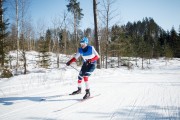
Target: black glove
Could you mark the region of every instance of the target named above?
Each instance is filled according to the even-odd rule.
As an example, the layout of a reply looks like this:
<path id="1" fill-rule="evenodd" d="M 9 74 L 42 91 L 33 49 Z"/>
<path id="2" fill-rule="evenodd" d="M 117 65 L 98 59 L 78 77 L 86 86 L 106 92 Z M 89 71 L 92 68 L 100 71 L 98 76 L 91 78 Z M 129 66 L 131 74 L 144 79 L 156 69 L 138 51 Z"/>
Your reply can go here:
<path id="1" fill-rule="evenodd" d="M 66 64 L 68 67 L 71 63 L 76 61 L 76 59 L 74 57 L 66 63 Z"/>
<path id="2" fill-rule="evenodd" d="M 68 61 L 66 64 L 68 67 L 71 63 L 71 61 Z"/>
<path id="3" fill-rule="evenodd" d="M 92 64 L 91 63 L 91 59 L 87 59 L 89 60 L 86 60 L 86 65 Z"/>

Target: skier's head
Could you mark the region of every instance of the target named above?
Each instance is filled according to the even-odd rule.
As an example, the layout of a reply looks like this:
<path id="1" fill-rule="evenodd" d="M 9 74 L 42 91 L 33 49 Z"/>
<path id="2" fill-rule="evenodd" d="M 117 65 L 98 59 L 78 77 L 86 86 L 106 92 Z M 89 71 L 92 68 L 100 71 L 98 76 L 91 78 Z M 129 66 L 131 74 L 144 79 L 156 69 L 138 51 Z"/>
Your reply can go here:
<path id="1" fill-rule="evenodd" d="M 82 48 L 85 48 L 88 44 L 88 38 L 87 37 L 83 37 L 80 42 Z"/>

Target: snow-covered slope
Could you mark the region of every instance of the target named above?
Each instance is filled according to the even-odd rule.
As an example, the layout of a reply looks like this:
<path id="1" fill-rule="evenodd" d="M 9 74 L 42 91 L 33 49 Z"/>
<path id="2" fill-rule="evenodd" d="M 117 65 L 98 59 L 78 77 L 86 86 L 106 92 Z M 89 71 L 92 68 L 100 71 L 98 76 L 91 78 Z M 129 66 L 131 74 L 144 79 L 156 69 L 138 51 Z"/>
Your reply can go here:
<path id="1" fill-rule="evenodd" d="M 32 71 L 26 75 L 19 75 L 9 79 L 0 79 L 0 120 L 72 120 L 180 120 L 180 59 L 173 59 L 166 63 L 163 59 L 156 60 L 151 60 L 150 69 L 143 70 L 135 68 L 132 70 L 128 70 L 125 68 L 97 69 L 90 78 L 91 96 L 97 96 L 93 98 L 80 103 L 80 101 L 84 95 L 85 91 L 81 94 L 73 96 L 66 95 L 77 89 L 77 84 L 76 84 L 78 72 L 70 67 L 65 67 L 65 65 L 61 65 L 61 68 L 57 69 L 53 68 L 47 70 L 43 69 L 39 70 L 32 67 L 28 69 Z M 47 98 L 45 101 L 41 101 L 42 98 Z M 79 71 L 80 68 L 73 64 Z"/>

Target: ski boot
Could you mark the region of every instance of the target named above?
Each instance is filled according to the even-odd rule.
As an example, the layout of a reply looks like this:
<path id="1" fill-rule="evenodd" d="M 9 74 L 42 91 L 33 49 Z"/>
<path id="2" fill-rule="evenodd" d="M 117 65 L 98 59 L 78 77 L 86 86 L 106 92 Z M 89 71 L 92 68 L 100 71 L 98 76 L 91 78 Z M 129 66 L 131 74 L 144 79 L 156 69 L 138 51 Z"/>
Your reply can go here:
<path id="1" fill-rule="evenodd" d="M 90 97 L 90 90 L 88 89 L 86 89 L 86 93 L 84 97 L 82 98 L 85 99 L 86 99 Z"/>
<path id="2" fill-rule="evenodd" d="M 82 88 L 78 87 L 78 90 L 77 90 L 70 94 L 70 95 L 74 95 L 79 94 L 81 93 L 81 89 Z"/>

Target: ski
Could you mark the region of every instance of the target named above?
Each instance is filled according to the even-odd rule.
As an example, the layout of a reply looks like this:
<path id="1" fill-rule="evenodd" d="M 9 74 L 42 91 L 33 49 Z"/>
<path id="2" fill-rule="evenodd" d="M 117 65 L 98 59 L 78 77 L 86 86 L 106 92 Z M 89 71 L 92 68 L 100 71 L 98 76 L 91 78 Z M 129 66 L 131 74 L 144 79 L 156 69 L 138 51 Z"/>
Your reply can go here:
<path id="1" fill-rule="evenodd" d="M 69 96 L 80 95 L 78 94 L 63 94 L 61 95 L 57 95 L 44 97 L 39 100 L 41 101 L 45 101 L 51 99 L 60 97 Z M 82 94 L 81 92 L 80 94 Z"/>
<path id="2" fill-rule="evenodd" d="M 94 98 L 101 95 L 102 94 L 96 94 L 98 95 L 91 96 L 85 99 L 81 99 L 80 102 L 83 102 L 90 99 Z"/>
<path id="3" fill-rule="evenodd" d="M 98 95 L 91 96 L 86 99 L 80 99 L 76 102 L 67 106 L 53 112 L 58 112 L 69 108 L 75 105 L 86 101 L 99 96 L 102 94 L 96 94 Z"/>
<path id="4" fill-rule="evenodd" d="M 76 94 L 72 94 L 72 93 L 68 95 L 72 96 L 81 94 L 83 93 Z"/>
<path id="5" fill-rule="evenodd" d="M 44 101 L 49 100 L 55 98 L 57 98 L 65 96 L 69 96 L 80 95 L 78 94 L 64 94 L 62 95 L 57 95 L 45 97 L 40 99 L 40 101 Z M 91 99 L 95 97 L 102 95 L 100 94 L 96 94 L 98 95 L 91 96 L 85 99 L 80 99 L 79 102 L 81 102 L 85 101 L 89 99 Z M 82 94 L 81 92 L 80 94 Z"/>

